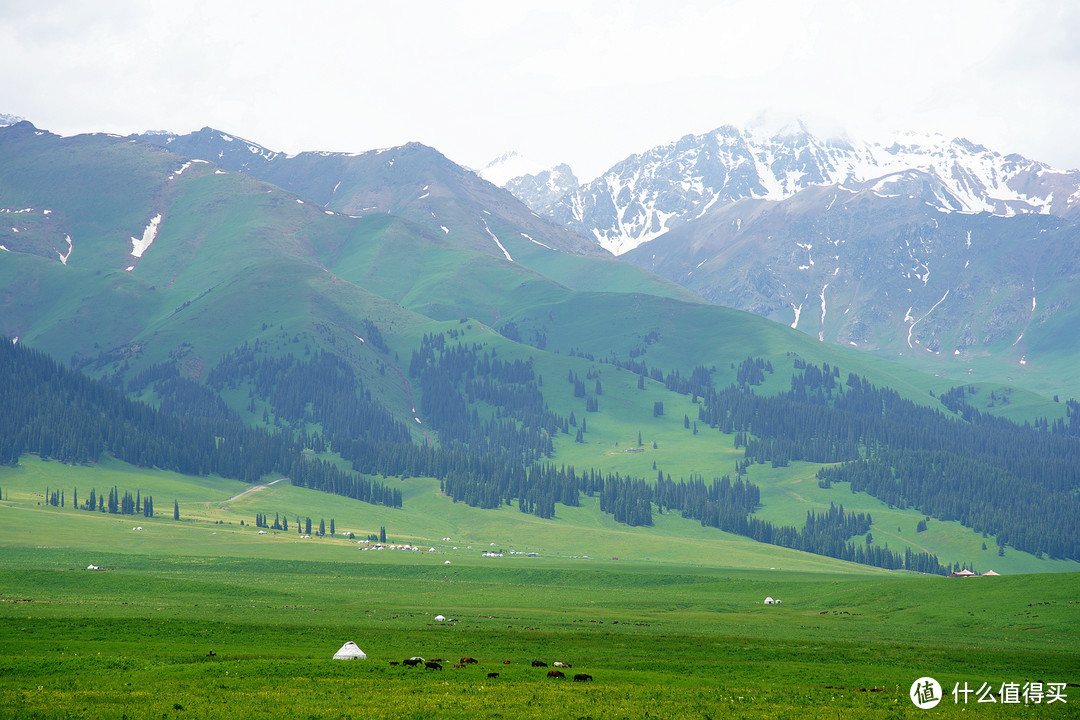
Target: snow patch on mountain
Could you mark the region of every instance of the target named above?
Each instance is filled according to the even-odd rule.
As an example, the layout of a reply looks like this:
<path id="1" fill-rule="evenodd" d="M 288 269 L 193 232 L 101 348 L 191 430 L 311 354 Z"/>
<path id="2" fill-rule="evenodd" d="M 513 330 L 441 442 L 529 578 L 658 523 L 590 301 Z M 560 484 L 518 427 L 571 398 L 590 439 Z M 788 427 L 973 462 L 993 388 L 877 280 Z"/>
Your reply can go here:
<path id="1" fill-rule="evenodd" d="M 145 229 L 141 238 L 131 237 L 133 248 L 131 255 L 137 258 L 141 258 L 144 253 L 154 241 L 162 217 L 160 213 L 153 217 Z"/>
<path id="2" fill-rule="evenodd" d="M 66 254 L 63 254 L 58 251 L 56 251 L 59 256 L 62 263 L 66 266 L 67 262 L 71 255 L 73 248 L 73 242 L 71 237 L 68 234 L 65 238 L 68 245 L 68 250 Z"/>
<path id="3" fill-rule="evenodd" d="M 508 261 L 513 262 L 514 261 L 510 254 L 500 241 L 498 237 L 492 232 L 486 220 L 481 217 L 486 232 L 494 241 L 497 246 L 501 250 Z"/>

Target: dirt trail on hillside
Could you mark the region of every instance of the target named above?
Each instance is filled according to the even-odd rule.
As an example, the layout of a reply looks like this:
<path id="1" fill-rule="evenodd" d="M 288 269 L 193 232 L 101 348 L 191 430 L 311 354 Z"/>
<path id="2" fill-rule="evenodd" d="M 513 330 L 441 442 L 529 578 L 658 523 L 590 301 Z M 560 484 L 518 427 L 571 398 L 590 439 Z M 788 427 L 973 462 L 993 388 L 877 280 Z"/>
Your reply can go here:
<path id="1" fill-rule="evenodd" d="M 265 485 L 254 486 L 222 502 L 227 503 L 235 501 L 250 493 L 261 491 L 267 489 L 267 488 L 284 480 L 286 478 L 280 478 Z"/>

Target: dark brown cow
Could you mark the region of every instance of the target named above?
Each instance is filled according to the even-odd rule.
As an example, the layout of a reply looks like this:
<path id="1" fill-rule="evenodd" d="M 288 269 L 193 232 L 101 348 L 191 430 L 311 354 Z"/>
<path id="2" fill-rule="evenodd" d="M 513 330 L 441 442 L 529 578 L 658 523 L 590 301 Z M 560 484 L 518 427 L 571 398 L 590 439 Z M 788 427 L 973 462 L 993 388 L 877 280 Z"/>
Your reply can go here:
<path id="1" fill-rule="evenodd" d="M 435 670 L 442 670 L 442 665 L 437 662 L 431 661 L 425 661 L 424 665 L 426 669 Z"/>
<path id="2" fill-rule="evenodd" d="M 489 672 L 487 675 L 488 678 L 497 678 L 499 677 L 499 673 L 497 672 Z"/>
<path id="3" fill-rule="evenodd" d="M 546 667 L 548 666 L 546 662 L 539 660 L 533 660 L 530 664 L 534 667 Z"/>
<path id="4" fill-rule="evenodd" d="M 417 657 L 413 657 L 402 661 L 402 665 L 413 667 L 417 666 L 425 661 L 421 658 Z"/>
<path id="5" fill-rule="evenodd" d="M 460 661 L 461 664 L 477 664 L 478 662 L 477 660 L 471 657 L 463 657 Z"/>
<path id="6" fill-rule="evenodd" d="M 550 670 L 547 674 L 548 678 L 560 679 L 565 678 L 565 674 L 561 671 L 557 670 Z"/>
<path id="7" fill-rule="evenodd" d="M 582 673 L 574 674 L 573 681 L 592 681 L 593 679 L 591 675 L 586 674 Z"/>

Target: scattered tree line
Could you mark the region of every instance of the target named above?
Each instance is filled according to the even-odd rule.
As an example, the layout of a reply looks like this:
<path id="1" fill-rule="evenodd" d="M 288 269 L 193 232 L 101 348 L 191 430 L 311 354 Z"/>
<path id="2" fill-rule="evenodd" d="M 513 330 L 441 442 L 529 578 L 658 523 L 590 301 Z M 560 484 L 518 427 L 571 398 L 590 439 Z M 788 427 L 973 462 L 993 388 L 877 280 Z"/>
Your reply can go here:
<path id="1" fill-rule="evenodd" d="M 138 489 L 134 497 L 129 491 L 124 491 L 122 497 L 118 488 L 115 486 L 109 490 L 108 495 L 97 493 L 96 489 L 91 488 L 89 495 L 80 506 L 78 499 L 78 488 L 73 489 L 72 507 L 82 510 L 124 515 L 142 515 L 148 518 L 154 517 L 153 497 L 149 494 L 144 497 Z M 65 492 L 62 490 L 46 488 L 46 500 L 49 505 L 56 507 L 65 507 Z"/>
<path id="2" fill-rule="evenodd" d="M 289 528 L 288 516 L 276 511 L 274 521 L 272 525 L 268 522 L 268 514 L 256 513 L 256 527 L 287 532 Z M 312 519 L 308 516 L 302 524 L 299 515 L 296 515 L 294 525 L 297 529 L 298 534 L 312 534 Z M 325 536 L 327 531 L 325 520 L 320 518 L 318 529 L 315 534 L 319 536 Z M 336 533 L 335 518 L 330 518 L 329 533 L 333 537 Z"/>

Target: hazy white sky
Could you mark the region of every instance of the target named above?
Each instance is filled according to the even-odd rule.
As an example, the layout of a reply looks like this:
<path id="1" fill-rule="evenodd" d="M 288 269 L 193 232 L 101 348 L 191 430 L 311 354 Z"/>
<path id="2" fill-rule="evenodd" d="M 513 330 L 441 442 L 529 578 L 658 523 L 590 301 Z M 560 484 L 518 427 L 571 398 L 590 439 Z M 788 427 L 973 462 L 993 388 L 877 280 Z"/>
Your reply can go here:
<path id="1" fill-rule="evenodd" d="M 764 110 L 835 121 L 857 137 L 873 138 L 894 129 L 917 129 L 965 137 L 1004 153 L 1017 152 L 1065 169 L 1080 167 L 1080 5 L 1070 0 L 907 0 L 903 2 L 724 0 L 715 1 L 465 0 L 354 3 L 205 0 L 154 1 L 0 0 L 0 109 L 62 135 L 102 130 L 124 134 L 156 128 L 185 132 L 209 125 L 282 151 L 321 150 L 360 151 L 418 140 L 475 169 L 509 149 L 543 163 L 567 162 L 586 180 L 633 153 L 725 124 L 742 125 Z"/>

